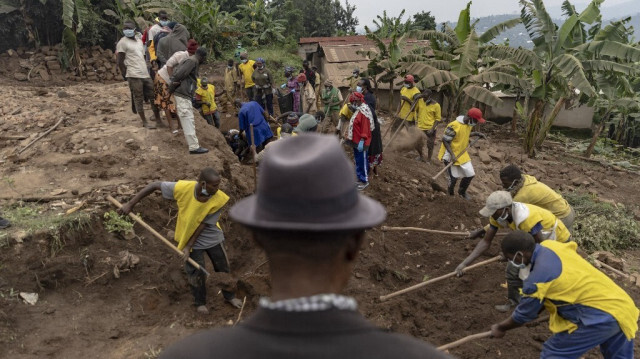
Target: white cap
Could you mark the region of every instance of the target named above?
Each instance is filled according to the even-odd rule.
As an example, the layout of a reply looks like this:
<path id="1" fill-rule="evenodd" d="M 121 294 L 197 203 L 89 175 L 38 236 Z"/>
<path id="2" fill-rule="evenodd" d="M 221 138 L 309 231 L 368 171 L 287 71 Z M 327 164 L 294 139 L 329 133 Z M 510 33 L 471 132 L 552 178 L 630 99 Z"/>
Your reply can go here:
<path id="1" fill-rule="evenodd" d="M 509 192 L 505 191 L 496 191 L 491 194 L 487 198 L 485 207 L 482 208 L 479 212 L 482 216 L 487 217 L 491 216 L 496 210 L 510 206 L 513 202 L 512 196 Z"/>

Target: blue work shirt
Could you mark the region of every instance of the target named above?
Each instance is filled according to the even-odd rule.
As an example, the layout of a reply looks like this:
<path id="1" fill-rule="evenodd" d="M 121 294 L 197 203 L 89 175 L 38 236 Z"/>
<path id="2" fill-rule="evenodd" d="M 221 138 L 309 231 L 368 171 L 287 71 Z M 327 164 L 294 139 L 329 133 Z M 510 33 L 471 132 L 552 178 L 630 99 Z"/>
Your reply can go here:
<path id="1" fill-rule="evenodd" d="M 250 101 L 248 102 L 242 103 L 238 116 L 239 120 L 239 129 L 247 134 L 247 139 L 250 145 L 251 143 L 250 125 L 253 125 L 255 140 L 255 146 L 259 146 L 268 139 L 273 137 L 273 134 L 263 115 L 264 110 L 256 101 Z"/>
<path id="2" fill-rule="evenodd" d="M 531 260 L 531 269 L 530 274 L 523 284 L 522 292 L 526 295 L 531 295 L 537 291 L 537 283 L 544 283 L 549 282 L 558 278 L 562 272 L 562 263 L 559 257 L 551 250 L 536 244 Z M 615 321 L 614 317 L 607 313 L 595 308 L 579 304 L 573 304 L 560 301 L 552 301 L 557 307 L 560 316 L 575 324 L 587 326 Z M 521 300 L 512 315 L 512 319 L 516 322 L 522 324 L 529 322 L 537 318 L 544 302 L 532 297 L 523 296 Z"/>

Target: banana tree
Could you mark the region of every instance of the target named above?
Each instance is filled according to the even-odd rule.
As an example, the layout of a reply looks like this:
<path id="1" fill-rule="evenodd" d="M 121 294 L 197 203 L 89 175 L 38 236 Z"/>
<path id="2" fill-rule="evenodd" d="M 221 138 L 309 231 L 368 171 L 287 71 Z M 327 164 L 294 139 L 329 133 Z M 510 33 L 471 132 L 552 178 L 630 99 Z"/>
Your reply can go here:
<path id="1" fill-rule="evenodd" d="M 406 34 L 401 34 L 400 23 L 396 22 L 389 38 L 385 39 L 373 32 L 365 25 L 366 36 L 375 43 L 377 50 L 359 51 L 357 53 L 362 55 L 369 59 L 367 70 L 363 71 L 362 75 L 373 78 L 376 91 L 380 82 L 389 84 L 390 90 L 388 110 L 393 111 L 394 82 L 401 74 L 403 54 L 406 43 Z"/>
<path id="2" fill-rule="evenodd" d="M 553 22 L 544 5 L 543 0 L 519 0 L 522 7 L 520 17 L 534 45 L 533 50 L 511 48 L 504 46 L 494 46 L 487 51 L 487 55 L 497 58 L 516 62 L 533 81 L 535 87 L 531 95 L 533 106 L 531 110 L 527 106 L 521 109 L 520 114 L 527 122 L 523 147 L 530 157 L 534 157 L 536 152 L 541 146 L 550 130 L 557 115 L 565 105 L 575 99 L 580 99 L 584 104 L 589 98 L 597 97 L 597 90 L 592 84 L 594 75 L 606 71 L 624 74 L 627 69 L 613 63 L 619 60 L 625 62 L 637 57 L 636 51 L 615 40 L 590 40 L 586 28 L 600 19 L 599 7 L 603 0 L 594 0 L 579 14 L 568 0 L 563 3 L 563 10 L 567 18 L 560 28 Z M 547 107 L 553 103 L 553 109 L 547 113 Z M 587 57 L 586 52 L 591 52 Z"/>
<path id="3" fill-rule="evenodd" d="M 191 36 L 199 43 L 214 51 L 217 57 L 220 53 L 220 49 L 224 47 L 225 38 L 223 34 L 235 32 L 238 27 L 238 20 L 225 11 L 221 10 L 220 5 L 214 2 L 195 0 L 181 0 L 180 2 L 174 3 L 176 7 L 176 15 L 178 20 L 189 29 Z"/>
<path id="4" fill-rule="evenodd" d="M 238 5 L 238 12 L 241 17 L 241 25 L 246 35 L 251 38 L 254 45 L 281 42 L 285 40 L 284 33 L 286 29 L 285 26 L 286 22 L 281 19 L 276 19 L 275 12 L 278 8 L 274 7 L 270 7 L 264 0 L 256 0 L 254 1 L 248 1 L 244 4 Z"/>
<path id="5" fill-rule="evenodd" d="M 430 46 L 419 50 L 410 55 L 403 58 L 403 70 L 420 78 L 421 85 L 425 88 L 434 88 L 445 93 L 448 100 L 447 113 L 451 118 L 457 116 L 463 108 L 475 103 L 492 107 L 501 105 L 502 101 L 493 91 L 498 89 L 505 90 L 517 89 L 521 91 L 530 87 L 529 83 L 524 79 L 518 77 L 516 63 L 506 60 L 498 61 L 480 56 L 487 44 L 503 31 L 520 23 L 520 18 L 508 20 L 489 29 L 481 35 L 477 34 L 470 18 L 470 1 L 466 8 L 461 11 L 457 25 L 454 29 L 444 25 L 442 31 L 411 31 L 408 36 L 430 40 Z"/>

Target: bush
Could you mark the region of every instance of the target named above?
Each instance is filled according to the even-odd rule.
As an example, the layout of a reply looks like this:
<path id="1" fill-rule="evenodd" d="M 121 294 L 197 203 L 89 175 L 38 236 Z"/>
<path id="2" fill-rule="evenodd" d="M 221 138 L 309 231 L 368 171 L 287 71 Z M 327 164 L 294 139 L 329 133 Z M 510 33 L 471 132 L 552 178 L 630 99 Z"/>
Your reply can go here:
<path id="1" fill-rule="evenodd" d="M 633 213 L 621 205 L 615 206 L 609 203 L 601 202 L 590 195 L 577 193 L 563 194 L 576 212 L 576 219 L 573 225 L 573 233 L 572 238 L 578 243 L 580 247 L 588 251 L 604 250 L 613 251 L 634 247 L 638 247 L 640 236 L 640 224 L 635 219 Z"/>
<path id="2" fill-rule="evenodd" d="M 129 217 L 120 215 L 114 210 L 110 210 L 109 212 L 105 212 L 104 217 L 103 223 L 106 230 L 110 233 L 122 233 L 126 232 L 131 231 L 134 225 L 133 221 Z"/>

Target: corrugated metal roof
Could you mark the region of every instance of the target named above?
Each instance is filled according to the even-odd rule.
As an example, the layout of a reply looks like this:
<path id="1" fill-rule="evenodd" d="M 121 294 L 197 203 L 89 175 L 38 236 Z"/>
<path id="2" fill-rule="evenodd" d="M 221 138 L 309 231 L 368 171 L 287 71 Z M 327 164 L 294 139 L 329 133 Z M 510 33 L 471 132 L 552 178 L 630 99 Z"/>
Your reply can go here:
<path id="1" fill-rule="evenodd" d="M 344 43 L 342 44 L 351 43 L 359 43 L 370 42 L 365 35 L 356 35 L 354 36 L 327 37 L 316 37 L 300 38 L 299 44 L 307 44 L 324 42 L 327 43 Z"/>
<path id="2" fill-rule="evenodd" d="M 328 63 L 347 62 L 353 62 L 364 61 L 368 62 L 368 59 L 364 56 L 357 53 L 359 51 L 377 51 L 377 47 L 372 44 L 370 45 L 359 45 L 355 44 L 351 45 L 333 45 L 326 43 L 320 43 L 320 46 L 324 52 L 325 57 Z"/>

